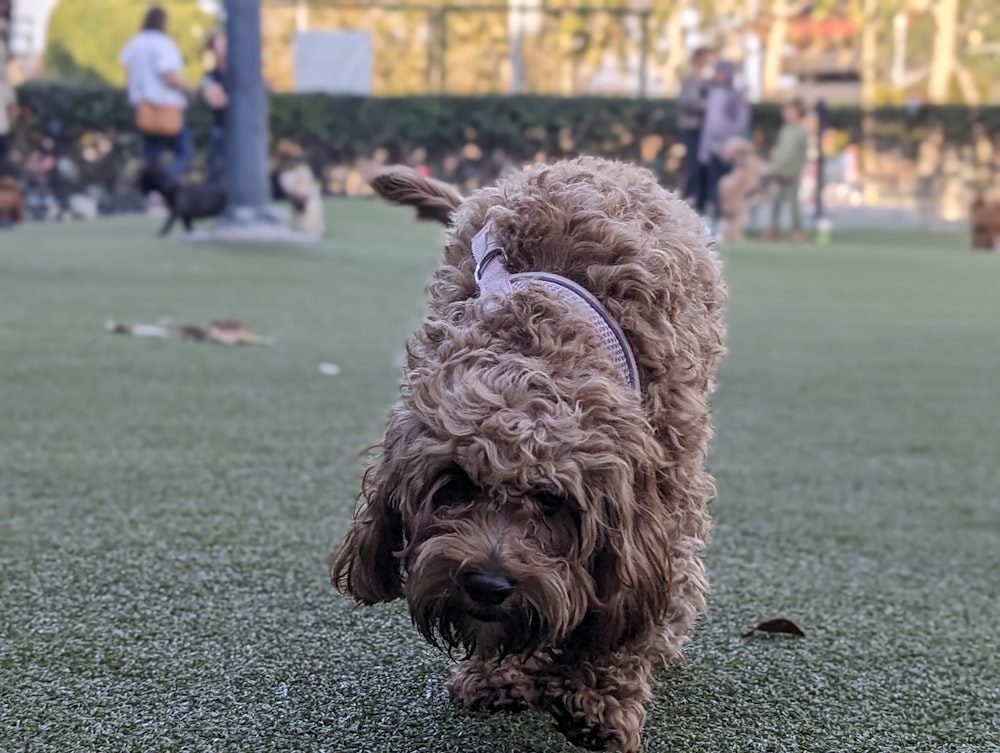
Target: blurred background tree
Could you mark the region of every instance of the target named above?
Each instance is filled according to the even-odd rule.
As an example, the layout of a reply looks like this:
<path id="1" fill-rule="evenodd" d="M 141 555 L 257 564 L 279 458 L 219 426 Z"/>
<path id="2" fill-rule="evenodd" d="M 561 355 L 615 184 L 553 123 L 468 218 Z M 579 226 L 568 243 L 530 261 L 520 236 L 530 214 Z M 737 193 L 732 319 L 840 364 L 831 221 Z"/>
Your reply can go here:
<path id="1" fill-rule="evenodd" d="M 736 62 L 746 61 L 763 99 L 778 99 L 800 93 L 810 99 L 820 95 L 814 83 L 824 77 L 838 79 L 834 100 L 870 105 L 913 102 L 960 103 L 976 106 L 1000 101 L 1000 2 L 989 0 L 489 0 L 264 0 L 263 35 L 265 76 L 278 91 L 294 86 L 294 38 L 297 30 L 349 30 L 370 33 L 373 52 L 373 94 L 383 96 L 436 93 L 467 94 L 645 95 L 672 98 L 693 47 L 706 45 Z M 44 72 L 51 77 L 122 84 L 124 75 L 117 63 L 117 50 L 137 28 L 144 5 L 140 0 L 61 0 L 52 17 Z M 164 0 L 172 18 L 171 33 L 184 51 L 192 77 L 199 68 L 201 44 L 213 21 L 196 0 Z"/>
<path id="2" fill-rule="evenodd" d="M 118 53 L 131 36 L 138 32 L 148 5 L 132 0 L 60 0 L 49 20 L 48 41 L 44 57 L 44 68 L 47 76 L 72 81 L 124 86 L 126 73 L 118 61 Z M 207 35 L 216 25 L 214 17 L 190 0 L 162 0 L 158 4 L 168 12 L 168 32 L 181 49 L 186 65 L 185 77 L 191 82 L 197 81 L 202 71 L 202 52 Z"/>
<path id="3" fill-rule="evenodd" d="M 8 82 L 8 73 L 11 25 L 12 17 L 12 4 L 11 0 L 0 0 L 0 87 Z"/>

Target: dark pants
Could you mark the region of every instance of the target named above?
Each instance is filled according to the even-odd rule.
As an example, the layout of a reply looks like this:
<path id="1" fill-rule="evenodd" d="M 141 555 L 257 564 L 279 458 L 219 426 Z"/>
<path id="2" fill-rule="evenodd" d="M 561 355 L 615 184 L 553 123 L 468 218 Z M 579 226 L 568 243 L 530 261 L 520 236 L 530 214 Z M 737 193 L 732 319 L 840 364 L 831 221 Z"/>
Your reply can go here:
<path id="1" fill-rule="evenodd" d="M 6 162 L 9 146 L 9 136 L 5 134 L 0 134 L 0 174 L 1 176 L 6 168 Z"/>
<path id="2" fill-rule="evenodd" d="M 721 215 L 721 205 L 718 190 L 720 180 L 730 171 L 731 167 L 728 163 L 724 162 L 719 156 L 713 155 L 710 160 L 707 166 L 707 189 L 708 201 L 713 205 L 713 219 L 718 220 Z"/>
<path id="3" fill-rule="evenodd" d="M 705 212 L 708 200 L 708 190 L 707 171 L 705 166 L 701 164 L 698 158 L 698 152 L 700 141 L 700 129 L 686 129 L 681 131 L 682 142 L 685 148 L 684 162 L 683 166 L 685 178 L 683 196 L 684 200 L 693 200 L 695 209 L 701 214 Z"/>
<path id="4" fill-rule="evenodd" d="M 207 182 L 211 185 L 220 185 L 225 181 L 226 173 L 226 136 L 225 127 L 215 124 L 211 129 L 207 165 Z"/>
<path id="5" fill-rule="evenodd" d="M 169 177 L 176 181 L 189 169 L 194 155 L 194 145 L 188 125 L 185 123 L 181 131 L 173 137 L 143 135 L 143 147 L 145 167 L 155 167 L 160 165 L 164 152 L 171 152 L 172 159 L 167 171 Z"/>
<path id="6" fill-rule="evenodd" d="M 799 202 L 800 184 L 800 177 L 796 177 L 780 181 L 772 205 L 771 228 L 774 233 L 778 233 L 782 208 L 786 203 L 790 205 L 791 211 L 791 228 L 793 232 L 798 233 L 802 231 L 801 211 Z"/>

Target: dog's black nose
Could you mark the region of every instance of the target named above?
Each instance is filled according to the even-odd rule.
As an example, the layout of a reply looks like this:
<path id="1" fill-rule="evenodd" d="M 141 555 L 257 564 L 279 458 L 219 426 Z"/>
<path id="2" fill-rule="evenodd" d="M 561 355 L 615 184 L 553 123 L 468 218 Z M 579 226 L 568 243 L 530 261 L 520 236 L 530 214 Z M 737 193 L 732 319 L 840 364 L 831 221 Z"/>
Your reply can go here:
<path id="1" fill-rule="evenodd" d="M 513 585 L 510 580 L 503 575 L 495 571 L 473 571 L 465 574 L 462 578 L 462 584 L 469 597 L 474 601 L 484 605 L 497 606 L 504 602 L 513 591 Z"/>

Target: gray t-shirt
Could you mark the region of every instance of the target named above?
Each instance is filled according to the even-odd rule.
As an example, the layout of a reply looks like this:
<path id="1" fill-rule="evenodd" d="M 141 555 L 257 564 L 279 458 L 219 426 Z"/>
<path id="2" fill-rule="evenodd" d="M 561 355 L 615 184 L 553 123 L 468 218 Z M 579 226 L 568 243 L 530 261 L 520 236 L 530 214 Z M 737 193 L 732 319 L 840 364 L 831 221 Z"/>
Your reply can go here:
<path id="1" fill-rule="evenodd" d="M 169 86 L 163 79 L 164 74 L 174 73 L 179 75 L 183 69 L 183 62 L 181 54 L 177 46 L 167 34 L 157 31 L 142 31 L 127 43 L 120 53 L 119 60 L 127 71 L 129 99 L 133 105 L 146 101 L 159 105 L 185 108 L 187 104 L 187 100 L 183 93 Z"/>

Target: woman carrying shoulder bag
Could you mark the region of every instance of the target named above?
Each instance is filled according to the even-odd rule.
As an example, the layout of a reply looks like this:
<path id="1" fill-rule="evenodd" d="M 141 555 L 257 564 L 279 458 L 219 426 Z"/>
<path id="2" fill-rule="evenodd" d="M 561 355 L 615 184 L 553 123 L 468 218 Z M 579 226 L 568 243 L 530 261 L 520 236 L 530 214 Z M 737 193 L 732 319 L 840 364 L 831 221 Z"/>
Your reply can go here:
<path id="1" fill-rule="evenodd" d="M 135 110 L 136 126 L 143 136 L 144 162 L 147 168 L 159 167 L 164 151 L 168 151 L 173 155 L 167 173 L 171 180 L 178 181 L 191 164 L 194 151 L 192 138 L 185 120 L 185 110 L 189 99 L 194 96 L 194 90 L 182 81 L 183 60 L 179 48 L 166 33 L 167 15 L 163 8 L 153 7 L 146 14 L 140 32 L 129 41 L 122 50 L 119 59 L 127 71 L 129 99 Z"/>

